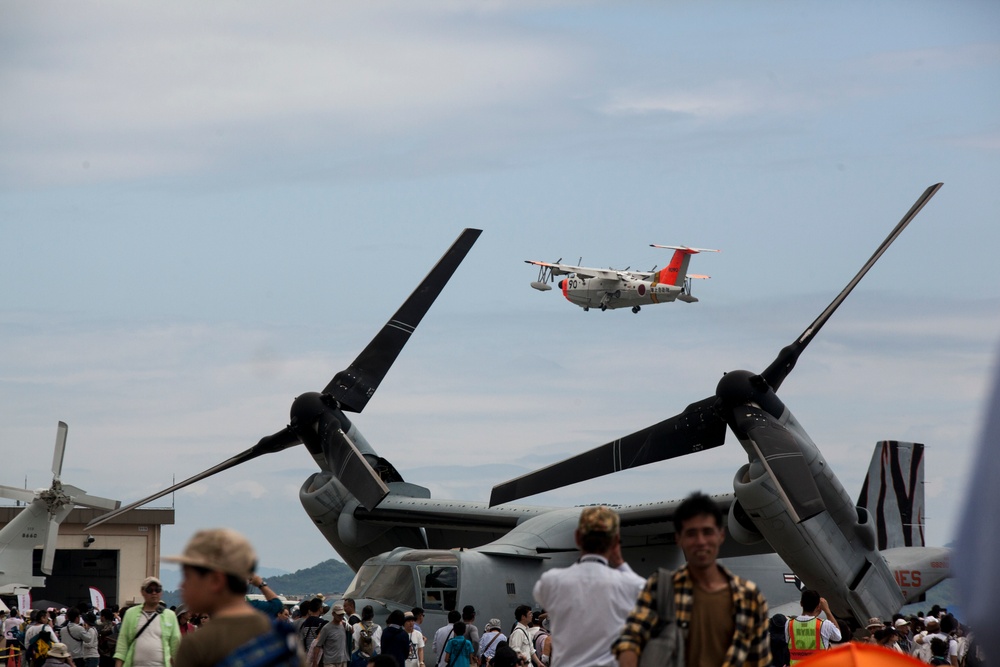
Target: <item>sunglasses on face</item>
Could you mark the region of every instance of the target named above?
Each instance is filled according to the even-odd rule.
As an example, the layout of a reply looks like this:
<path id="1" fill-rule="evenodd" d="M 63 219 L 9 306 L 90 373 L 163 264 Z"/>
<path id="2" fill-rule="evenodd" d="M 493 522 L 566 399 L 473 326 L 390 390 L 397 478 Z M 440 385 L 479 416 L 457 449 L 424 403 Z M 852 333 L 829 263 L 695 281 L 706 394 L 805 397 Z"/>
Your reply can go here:
<path id="1" fill-rule="evenodd" d="M 162 592 L 162 587 L 157 585 L 149 585 L 143 590 L 149 594 L 156 594 Z"/>

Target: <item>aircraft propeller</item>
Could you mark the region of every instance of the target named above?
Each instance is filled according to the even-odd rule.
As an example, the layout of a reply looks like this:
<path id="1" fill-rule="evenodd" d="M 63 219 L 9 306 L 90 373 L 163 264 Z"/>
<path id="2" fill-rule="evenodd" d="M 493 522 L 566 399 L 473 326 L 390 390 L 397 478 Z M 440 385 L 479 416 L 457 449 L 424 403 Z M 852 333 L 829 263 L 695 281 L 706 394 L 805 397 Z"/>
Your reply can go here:
<path id="1" fill-rule="evenodd" d="M 257 444 L 219 464 L 170 487 L 97 518 L 88 524 L 90 528 L 196 482 L 266 454 L 276 453 L 303 443 L 312 455 L 322 457 L 338 480 L 370 511 L 389 493 L 386 485 L 341 427 L 338 411 L 361 413 L 373 395 L 417 326 L 480 235 L 482 230 L 466 228 L 403 304 L 350 365 L 336 374 L 320 393 L 310 392 L 298 396 L 292 403 L 289 424 L 284 428 L 261 439 Z"/>
<path id="2" fill-rule="evenodd" d="M 809 343 L 869 270 L 943 184 L 928 187 L 849 283 L 818 317 L 759 374 L 746 371 L 732 371 L 722 377 L 713 395 L 689 405 L 680 414 L 619 439 L 493 487 L 490 500 L 490 507 L 612 473 L 724 445 L 727 426 L 751 444 L 760 460 L 776 482 L 796 520 L 807 518 L 823 510 L 823 502 L 794 436 L 777 420 L 785 408 L 775 394 Z"/>
<path id="3" fill-rule="evenodd" d="M 68 428 L 65 422 L 59 421 L 57 427 L 57 433 L 51 470 L 53 477 L 49 488 L 32 491 L 4 485 L 0 485 L 0 497 L 11 499 L 29 504 L 39 500 L 45 503 L 48 514 L 47 518 L 48 528 L 42 554 L 41 570 L 46 574 L 51 574 L 54 561 L 59 525 L 74 507 L 78 505 L 95 509 L 114 510 L 120 505 L 119 501 L 91 495 L 75 486 L 61 484 L 61 478 Z"/>

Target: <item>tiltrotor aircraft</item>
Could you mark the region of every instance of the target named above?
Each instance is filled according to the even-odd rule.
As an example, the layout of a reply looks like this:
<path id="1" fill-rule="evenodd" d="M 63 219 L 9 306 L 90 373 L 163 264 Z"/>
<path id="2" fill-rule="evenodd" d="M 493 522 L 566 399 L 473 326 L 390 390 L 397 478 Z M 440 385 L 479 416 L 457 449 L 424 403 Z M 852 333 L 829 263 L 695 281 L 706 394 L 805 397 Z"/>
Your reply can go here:
<path id="1" fill-rule="evenodd" d="M 426 635 L 446 622 L 446 612 L 473 603 L 481 618 L 498 617 L 510 623 L 515 606 L 531 603 L 531 587 L 545 569 L 570 565 L 578 556 L 574 535 L 580 509 L 511 504 L 514 499 L 595 476 L 723 444 L 728 423 L 748 450 L 750 462 L 736 474 L 735 493 L 714 496 L 721 509 L 729 514 L 729 535 L 720 555 L 726 566 L 760 585 L 774 610 L 797 611 L 801 583 L 822 590 L 836 614 L 863 624 L 871 616 L 889 617 L 907 600 L 916 600 L 948 575 L 947 550 L 923 546 L 923 445 L 883 441 L 875 449 L 867 480 L 857 503 L 851 500 L 810 439 L 773 393 L 809 341 L 872 265 L 937 190 L 939 184 L 927 190 L 851 282 L 817 320 L 760 375 L 739 371 L 725 375 L 716 395 L 694 404 L 679 415 L 572 460 L 495 487 L 491 503 L 432 499 L 428 489 L 405 481 L 391 463 L 377 454 L 344 413 L 362 410 L 418 322 L 480 233 L 467 229 L 367 348 L 319 394 L 304 394 L 293 402 L 290 426 L 216 467 L 98 519 L 92 525 L 254 457 L 304 442 L 319 467 L 300 487 L 300 501 L 313 522 L 356 575 L 345 595 L 355 598 L 359 608 L 370 602 L 381 620 L 392 610 L 423 607 L 428 613 L 422 627 Z M 684 561 L 675 539 L 671 516 L 681 500 L 655 500 L 616 508 L 621 516 L 623 556 L 637 572 L 646 576 L 660 566 L 677 567 Z"/>
<path id="2" fill-rule="evenodd" d="M 587 311 L 593 306 L 603 310 L 631 307 L 633 313 L 638 313 L 643 305 L 674 302 L 678 300 L 693 304 L 699 300 L 691 294 L 691 279 L 709 279 L 708 275 L 688 274 L 687 270 L 691 255 L 703 252 L 719 252 L 719 250 L 651 244 L 651 247 L 675 250 L 670 263 L 660 271 L 655 268 L 647 272 L 585 267 L 529 260 L 525 262 L 540 267 L 537 280 L 530 285 L 538 291 L 551 291 L 550 282 L 558 275 L 568 275 L 557 284 L 567 300 Z"/>
<path id="3" fill-rule="evenodd" d="M 48 576 L 52 572 L 60 524 L 77 505 L 98 509 L 113 510 L 119 508 L 119 501 L 92 496 L 75 487 L 62 484 L 61 475 L 68 425 L 59 421 L 52 467 L 53 478 L 50 487 L 33 491 L 0 485 L 0 497 L 25 502 L 28 506 L 0 531 L 0 594 L 9 595 L 34 587 L 44 587 L 45 578 L 33 576 L 33 551 L 39 544 L 43 546 L 41 571 Z"/>

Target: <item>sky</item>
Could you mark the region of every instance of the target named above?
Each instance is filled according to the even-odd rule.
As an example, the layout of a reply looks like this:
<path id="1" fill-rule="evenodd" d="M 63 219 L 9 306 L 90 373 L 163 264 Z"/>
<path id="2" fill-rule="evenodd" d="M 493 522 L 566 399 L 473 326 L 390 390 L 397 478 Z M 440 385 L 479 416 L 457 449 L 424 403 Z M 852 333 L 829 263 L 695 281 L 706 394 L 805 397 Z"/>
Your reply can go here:
<path id="1" fill-rule="evenodd" d="M 926 443 L 927 537 L 932 546 L 951 542 L 966 493 L 1000 340 L 1000 187 L 1000 5 L 992 2 L 364 2 L 14 2 L 0 8 L 0 484 L 46 487 L 57 420 L 70 424 L 63 480 L 98 495 L 133 501 L 238 453 L 286 425 L 294 396 L 319 390 L 363 348 L 465 226 L 485 230 L 356 423 L 376 450 L 436 498 L 487 500 L 492 485 L 665 419 L 712 392 L 723 372 L 739 368 L 760 371 L 824 309 L 928 185 L 945 184 L 811 344 L 780 393 L 851 494 L 859 492 L 874 444 L 884 438 Z M 178 553 L 196 529 L 228 524 L 248 535 L 266 566 L 293 571 L 336 556 L 301 508 L 297 489 L 316 466 L 301 446 L 248 463 L 154 503 L 176 507 L 176 525 L 163 529 L 163 554 Z M 700 303 L 586 313 L 552 292 L 532 291 L 530 259 L 647 270 L 670 259 L 652 243 L 721 249 L 693 257 L 691 271 L 713 276 L 693 287 Z M 576 485 L 526 500 L 534 504 L 625 503 L 683 497 L 692 490 L 726 493 L 746 456 L 730 434 L 725 447 Z"/>

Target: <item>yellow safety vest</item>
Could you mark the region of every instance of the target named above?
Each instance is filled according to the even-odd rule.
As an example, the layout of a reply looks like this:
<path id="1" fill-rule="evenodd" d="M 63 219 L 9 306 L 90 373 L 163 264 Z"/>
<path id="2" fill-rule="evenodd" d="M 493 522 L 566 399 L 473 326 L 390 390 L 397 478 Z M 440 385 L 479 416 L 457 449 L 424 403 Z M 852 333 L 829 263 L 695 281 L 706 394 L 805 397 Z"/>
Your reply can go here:
<path id="1" fill-rule="evenodd" d="M 798 662 L 804 660 L 817 651 L 822 650 L 821 628 L 823 622 L 820 618 L 815 618 L 808 621 L 798 621 L 794 618 L 789 620 L 788 631 L 789 639 L 790 665 L 794 665 Z"/>

